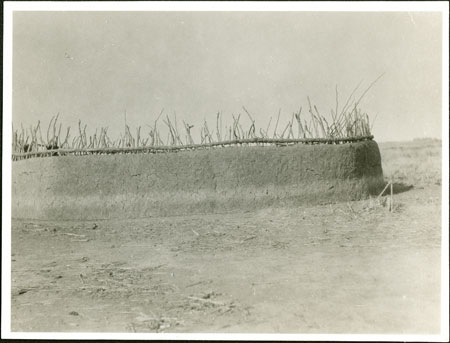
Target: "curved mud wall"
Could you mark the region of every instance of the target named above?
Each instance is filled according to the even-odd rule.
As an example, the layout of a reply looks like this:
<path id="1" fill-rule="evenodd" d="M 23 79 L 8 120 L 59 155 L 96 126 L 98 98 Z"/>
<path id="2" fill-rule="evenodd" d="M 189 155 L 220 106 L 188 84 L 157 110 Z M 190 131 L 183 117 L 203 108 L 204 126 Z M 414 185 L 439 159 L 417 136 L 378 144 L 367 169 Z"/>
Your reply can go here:
<path id="1" fill-rule="evenodd" d="M 261 147 L 256 146 L 219 148 L 172 153 L 71 156 L 36 158 L 12 162 L 12 218 L 53 219 L 88 219 L 129 218 L 247 210 L 265 206 L 278 206 L 328 203 L 338 201 L 357 200 L 377 191 L 383 182 L 380 153 L 375 141 L 366 141 L 337 145 L 299 145 L 280 147 L 271 146 Z"/>

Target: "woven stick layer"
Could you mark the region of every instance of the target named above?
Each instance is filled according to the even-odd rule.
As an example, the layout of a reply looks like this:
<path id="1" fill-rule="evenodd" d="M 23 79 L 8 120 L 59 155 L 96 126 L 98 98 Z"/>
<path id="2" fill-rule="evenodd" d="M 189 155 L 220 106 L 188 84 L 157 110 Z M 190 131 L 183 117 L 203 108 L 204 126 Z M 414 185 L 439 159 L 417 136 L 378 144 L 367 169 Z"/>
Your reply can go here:
<path id="1" fill-rule="evenodd" d="M 175 152 L 187 150 L 195 150 L 229 146 L 257 144 L 258 145 L 281 145 L 281 146 L 297 144 L 341 144 L 362 141 L 371 140 L 375 137 L 371 136 L 364 136 L 341 138 L 315 138 L 293 139 L 269 138 L 256 138 L 229 140 L 220 142 L 215 142 L 199 144 L 194 144 L 178 146 L 150 146 L 123 148 L 97 148 L 75 149 L 59 149 L 21 153 L 13 153 L 12 156 L 13 161 L 36 157 L 44 157 L 73 155 L 78 156 L 94 154 L 112 154 L 135 153 L 156 153 Z"/>

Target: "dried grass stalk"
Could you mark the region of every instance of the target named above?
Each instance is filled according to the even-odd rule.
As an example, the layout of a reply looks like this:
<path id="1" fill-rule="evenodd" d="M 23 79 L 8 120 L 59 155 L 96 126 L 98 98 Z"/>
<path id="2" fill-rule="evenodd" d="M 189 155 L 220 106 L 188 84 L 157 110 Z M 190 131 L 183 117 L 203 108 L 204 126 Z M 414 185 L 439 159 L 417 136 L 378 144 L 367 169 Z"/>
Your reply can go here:
<path id="1" fill-rule="evenodd" d="M 101 150 L 107 153 L 114 153 L 120 150 L 124 153 L 130 153 L 134 151 L 170 151 L 180 149 L 191 149 L 244 144 L 261 144 L 328 143 L 336 143 L 350 141 L 354 139 L 368 139 L 371 135 L 372 126 L 368 114 L 363 112 L 359 106 L 365 95 L 383 75 L 379 75 L 357 98 L 355 95 L 360 86 L 361 82 L 355 87 L 342 106 L 340 106 L 338 86 L 334 89 L 336 98 L 334 108 L 330 110 L 331 117 L 327 117 L 319 112 L 318 107 L 313 105 L 308 95 L 307 99 L 309 110 L 307 115 L 302 115 L 302 108 L 292 115 L 287 123 L 283 124 L 281 134 L 278 131 L 281 115 L 280 107 L 273 131 L 269 134 L 272 122 L 271 116 L 266 129 L 257 127 L 255 117 L 245 106 L 241 106 L 250 121 L 248 126 L 241 124 L 241 114 L 231 116 L 232 122 L 230 126 L 226 125 L 223 130 L 222 120 L 223 116 L 219 111 L 215 117 L 215 127 L 211 131 L 206 118 L 200 128 L 200 144 L 195 144 L 193 133 L 194 126 L 182 121 L 185 134 L 181 137 L 178 129 L 176 112 L 173 120 L 167 115 L 163 121 L 167 129 L 167 138 L 165 144 L 161 138 L 166 132 L 161 132 L 157 124 L 164 112 L 163 108 L 151 127 L 149 124 L 149 131 L 147 135 L 143 136 L 141 126 L 136 127 L 134 136 L 127 122 L 125 113 L 125 129 L 119 138 L 111 140 L 108 136 L 107 128 L 101 128 L 92 135 L 87 135 L 87 126 L 78 121 L 78 133 L 73 138 L 69 127 L 65 128 L 66 133 L 64 140 L 61 134 L 64 130 L 60 118 L 60 114 L 51 117 L 46 134 L 46 141 L 42 137 L 40 121 L 34 126 L 24 129 L 22 124 L 18 130 L 13 125 L 12 148 L 15 158 L 54 155 L 45 151 L 57 150 L 62 153 L 72 154 L 97 153 Z M 294 120 L 298 130 L 294 133 Z"/>

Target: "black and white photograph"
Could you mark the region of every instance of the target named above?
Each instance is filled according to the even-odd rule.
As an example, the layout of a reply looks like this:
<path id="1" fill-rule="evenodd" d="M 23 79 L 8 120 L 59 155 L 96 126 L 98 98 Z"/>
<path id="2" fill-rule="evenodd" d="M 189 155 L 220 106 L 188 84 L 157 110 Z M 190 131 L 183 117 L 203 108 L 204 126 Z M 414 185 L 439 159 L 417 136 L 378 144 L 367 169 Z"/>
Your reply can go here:
<path id="1" fill-rule="evenodd" d="M 449 340 L 448 257 L 448 93 L 449 89 L 448 2 L 11 2 L 4 2 L 2 173 L 2 338 L 171 339 L 445 341 Z"/>

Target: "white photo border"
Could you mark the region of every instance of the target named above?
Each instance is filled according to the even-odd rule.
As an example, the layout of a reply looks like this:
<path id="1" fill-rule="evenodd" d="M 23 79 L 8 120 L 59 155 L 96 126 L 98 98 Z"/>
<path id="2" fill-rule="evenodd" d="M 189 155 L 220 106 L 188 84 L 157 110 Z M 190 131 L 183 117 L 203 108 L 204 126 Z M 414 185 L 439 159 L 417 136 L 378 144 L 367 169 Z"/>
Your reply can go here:
<path id="1" fill-rule="evenodd" d="M 449 23 L 448 19 L 449 5 L 447 1 L 393 2 L 269 2 L 122 2 L 17 2 L 5 1 L 4 6 L 3 69 L 3 129 L 2 156 L 3 160 L 2 181 L 2 313 L 1 321 L 2 338 L 19 339 L 118 339 L 128 340 L 132 339 L 185 340 L 256 340 L 265 341 L 269 340 L 284 341 L 300 340 L 317 341 L 422 341 L 437 342 L 449 340 L 449 236 L 448 232 L 449 218 L 448 206 L 449 202 L 449 115 Z M 437 335 L 321 334 L 211 334 L 189 333 L 178 334 L 160 333 L 139 334 L 135 333 L 72 333 L 32 332 L 11 332 L 11 202 L 7 200 L 11 198 L 11 147 L 12 135 L 10 130 L 12 122 L 12 19 L 14 11 L 220 11 L 281 11 L 374 12 L 378 11 L 389 12 L 400 11 L 409 12 L 429 11 L 442 12 L 442 190 L 441 298 L 441 333 Z"/>

